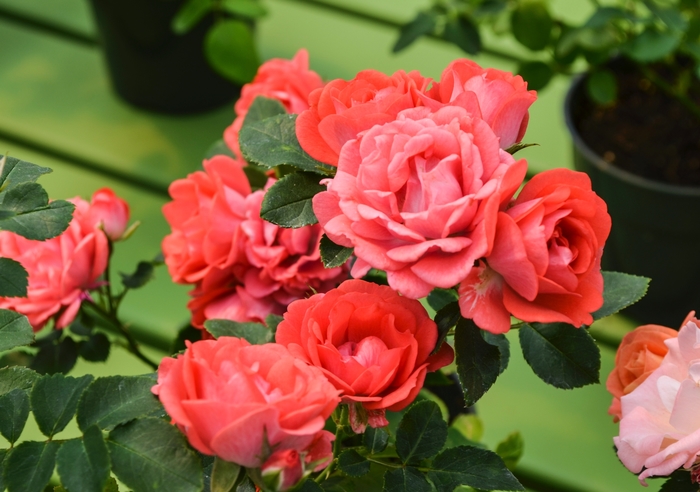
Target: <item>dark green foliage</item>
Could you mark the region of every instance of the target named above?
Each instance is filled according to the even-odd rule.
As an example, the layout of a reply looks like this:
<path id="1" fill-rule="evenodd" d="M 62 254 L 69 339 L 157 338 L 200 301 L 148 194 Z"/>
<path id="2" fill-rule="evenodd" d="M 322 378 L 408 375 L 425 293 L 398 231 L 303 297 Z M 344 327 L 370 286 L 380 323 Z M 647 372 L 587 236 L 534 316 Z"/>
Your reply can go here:
<path id="1" fill-rule="evenodd" d="M 21 389 L 28 392 L 32 387 L 39 376 L 36 372 L 28 368 L 20 366 L 8 366 L 0 369 L 0 395 L 3 395 L 15 389 Z"/>
<path id="2" fill-rule="evenodd" d="M 403 416 L 396 433 L 396 450 L 403 463 L 407 464 L 416 462 L 436 455 L 443 447 L 447 438 L 447 424 L 443 419 L 440 409 L 436 403 L 427 400 L 414 403 Z"/>
<path id="3" fill-rule="evenodd" d="M 110 468 L 110 461 L 107 446 L 99 428 L 93 425 L 87 429 L 83 437 L 69 440 L 63 443 L 56 457 L 57 469 L 63 485 L 69 492 L 99 492 L 103 490 L 109 478 Z"/>
<path id="4" fill-rule="evenodd" d="M 120 273 L 123 285 L 127 288 L 132 289 L 137 289 L 145 285 L 154 278 L 154 265 L 152 262 L 140 261 L 134 273 L 130 274 Z"/>
<path id="5" fill-rule="evenodd" d="M 35 383 L 31 393 L 31 404 L 35 419 L 42 433 L 50 439 L 55 434 L 63 430 L 75 414 L 79 400 L 84 390 L 94 380 L 90 374 L 77 378 L 66 376 L 62 374 L 41 376 Z"/>
<path id="6" fill-rule="evenodd" d="M 388 431 L 384 428 L 377 428 L 367 427 L 363 437 L 363 441 L 364 445 L 370 454 L 379 453 L 386 449 L 389 439 Z"/>
<path id="7" fill-rule="evenodd" d="M 237 83 L 242 84 L 249 82 L 254 77 L 260 63 L 254 41 L 251 27 L 245 22 L 233 19 L 219 20 L 208 32 L 205 41 L 205 54 L 211 66 L 223 76 Z"/>
<path id="8" fill-rule="evenodd" d="M 461 318 L 461 315 L 459 305 L 455 300 L 437 310 L 434 320 L 437 325 L 438 331 L 438 338 L 435 346 L 431 353 L 435 355 L 440 348 L 450 330 L 454 327 Z M 430 298 L 428 298 L 428 302 L 430 302 Z"/>
<path id="9" fill-rule="evenodd" d="M 324 185 L 318 184 L 322 176 L 314 173 L 304 172 L 299 172 L 286 175 L 275 183 L 266 193 L 261 206 L 260 216 L 265 220 L 282 227 L 291 228 L 296 228 L 317 223 L 318 221 L 313 211 L 312 200 L 316 194 L 327 189 Z"/>
<path id="10" fill-rule="evenodd" d="M 531 2 L 521 2 L 511 16 L 511 27 L 513 35 L 521 44 L 534 51 L 542 50 L 549 44 L 554 23 L 545 3 L 541 2 L 529 1 Z"/>
<path id="11" fill-rule="evenodd" d="M 341 266 L 346 263 L 353 253 L 353 249 L 338 245 L 332 241 L 324 234 L 320 241 L 320 255 L 325 268 L 333 268 Z"/>
<path id="12" fill-rule="evenodd" d="M 432 488 L 422 472 L 412 467 L 406 467 L 386 471 L 384 478 L 383 492 L 431 492 Z"/>
<path id="13" fill-rule="evenodd" d="M 548 85 L 554 75 L 554 72 L 551 66 L 541 61 L 529 61 L 522 64 L 518 67 L 517 72 L 528 84 L 528 89 L 533 90 L 540 90 Z"/>
<path id="14" fill-rule="evenodd" d="M 614 314 L 638 301 L 646 294 L 650 280 L 649 278 L 616 272 L 602 272 L 604 281 L 604 293 L 603 291 L 604 302 L 603 306 L 592 315 L 595 320 Z"/>
<path id="15" fill-rule="evenodd" d="M 399 37 L 392 49 L 394 53 L 396 53 L 406 48 L 419 38 L 425 35 L 432 34 L 436 27 L 437 17 L 435 11 L 429 11 L 425 12 L 419 12 L 413 20 L 403 26 L 400 31 Z"/>
<path id="16" fill-rule="evenodd" d="M 459 446 L 444 451 L 434 459 L 428 477 L 433 483 L 438 492 L 452 492 L 458 485 L 467 485 L 478 489 L 506 491 L 520 491 L 525 490 L 508 469 L 498 455 L 488 450 L 469 446 Z"/>
<path id="17" fill-rule="evenodd" d="M 223 336 L 228 336 L 246 339 L 250 343 L 254 345 L 268 343 L 272 341 L 273 333 L 269 328 L 259 323 L 250 322 L 246 323 L 241 323 L 228 320 L 207 320 L 204 328 L 216 338 Z"/>
<path id="18" fill-rule="evenodd" d="M 0 396 L 0 434 L 12 444 L 18 440 L 23 430 L 29 414 L 29 398 L 25 390 L 17 388 Z"/>
<path id="19" fill-rule="evenodd" d="M 456 302 L 458 299 L 458 295 L 454 289 L 450 289 L 434 288 L 427 297 L 427 301 L 431 308 L 437 312 L 449 304 Z M 456 318 L 452 326 L 456 324 Z"/>
<path id="20" fill-rule="evenodd" d="M 84 341 L 79 344 L 79 355 L 84 359 L 91 362 L 101 362 L 106 361 L 109 355 L 111 345 L 107 336 L 102 333 L 95 333 L 89 337 L 88 340 Z"/>
<path id="21" fill-rule="evenodd" d="M 37 340 L 36 344 L 40 348 L 30 365 L 30 367 L 41 374 L 68 373 L 74 366 L 78 357 L 79 348 L 77 343 L 69 336 Z"/>
<path id="22" fill-rule="evenodd" d="M 478 29 L 471 19 L 463 15 L 449 20 L 445 26 L 443 34 L 444 38 L 457 46 L 467 53 L 473 55 L 478 54 L 481 50 L 482 45 L 480 35 Z"/>
<path id="23" fill-rule="evenodd" d="M 5 297 L 23 297 L 27 295 L 28 275 L 23 266 L 18 262 L 9 258 L 0 258 L 0 296 Z"/>
<path id="24" fill-rule="evenodd" d="M 612 104 L 617 98 L 617 83 L 614 75 L 612 71 L 605 69 L 591 73 L 586 80 L 586 88 L 590 98 L 599 104 L 604 105 Z"/>
<path id="25" fill-rule="evenodd" d="M 16 347 L 30 344 L 34 339 L 34 335 L 33 330 L 26 317 L 16 312 L 7 310 L 0 309 L 0 352 L 12 349 Z"/>
<path id="26" fill-rule="evenodd" d="M 347 449 L 340 454 L 338 458 L 338 465 L 342 472 L 351 477 L 360 477 L 366 475 L 370 470 L 370 462 L 356 451 L 352 449 Z"/>
<path id="27" fill-rule="evenodd" d="M 472 321 L 461 318 L 457 325 L 454 339 L 455 357 L 457 368 L 457 373 L 464 392 L 466 406 L 470 406 L 477 402 L 495 382 L 504 364 L 503 360 L 506 356 L 498 345 L 493 345 L 486 341 L 481 330 Z"/>
<path id="28" fill-rule="evenodd" d="M 56 454 L 60 446 L 59 442 L 44 442 L 24 441 L 14 448 L 6 459 L 4 474 L 5 484 L 10 492 L 42 492 L 50 479 L 55 466 Z"/>
<path id="29" fill-rule="evenodd" d="M 217 457 L 213 462 L 210 486 L 211 492 L 229 492 L 237 482 L 241 474 L 242 468 L 240 465 L 225 461 Z"/>

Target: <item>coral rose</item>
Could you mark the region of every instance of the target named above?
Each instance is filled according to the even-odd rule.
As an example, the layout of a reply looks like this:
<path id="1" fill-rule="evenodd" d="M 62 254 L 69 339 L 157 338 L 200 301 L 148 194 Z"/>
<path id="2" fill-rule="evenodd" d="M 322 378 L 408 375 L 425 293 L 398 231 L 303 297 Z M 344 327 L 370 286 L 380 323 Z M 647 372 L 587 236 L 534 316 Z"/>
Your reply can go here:
<path id="1" fill-rule="evenodd" d="M 0 256 L 15 259 L 28 271 L 27 297 L 0 298 L 0 308 L 13 310 L 26 315 L 34 330 L 39 331 L 51 318 L 55 318 L 55 328 L 62 328 L 70 324 L 78 312 L 82 301 L 86 299 L 88 291 L 99 287 L 99 279 L 107 267 L 109 255 L 108 239 L 101 228 L 113 218 L 111 207 L 102 208 L 99 198 L 92 201 L 98 203 L 96 211 L 86 201 L 76 197 L 70 200 L 76 206 L 73 218 L 68 227 L 62 234 L 46 241 L 29 240 L 10 232 L 0 232 Z M 121 201 L 109 191 L 114 201 Z"/>
<path id="2" fill-rule="evenodd" d="M 278 59 L 271 59 L 261 65 L 253 81 L 243 86 L 240 97 L 235 105 L 236 119 L 224 132 L 224 141 L 240 160 L 242 158 L 238 141 L 238 136 L 248 110 L 257 96 L 262 96 L 275 99 L 282 103 L 289 113 L 300 113 L 309 108 L 308 97 L 312 91 L 323 86 L 323 81 L 317 73 L 309 69 L 309 56 L 306 50 L 300 49 L 292 60 Z"/>
<path id="3" fill-rule="evenodd" d="M 510 314 L 526 322 L 563 322 L 578 326 L 591 324 L 593 320 L 591 314 L 603 305 L 603 281 L 600 264 L 604 244 L 610 231 L 611 221 L 605 202 L 591 190 L 590 180 L 586 174 L 563 169 L 558 169 L 538 174 L 526 184 L 510 208 L 498 214 L 494 244 L 491 252 L 459 287 L 461 313 L 464 317 L 472 318 L 479 327 L 493 333 L 504 333 L 510 329 Z"/>
<path id="4" fill-rule="evenodd" d="M 270 456 L 266 454 L 266 449 L 276 451 L 293 450 L 303 454 L 319 439 L 326 421 L 339 402 L 338 392 L 326 379 L 320 371 L 291 356 L 286 348 L 278 344 L 250 345 L 246 340 L 230 337 L 222 337 L 217 340 L 206 340 L 188 344 L 187 350 L 176 358 L 164 358 L 158 370 L 158 384 L 151 389 L 160 399 L 172 420 L 186 436 L 192 446 L 200 452 L 251 468 L 261 467 Z"/>
<path id="5" fill-rule="evenodd" d="M 452 348 L 444 342 L 436 354 L 431 355 L 438 338 L 437 327 L 420 302 L 400 296 L 390 288 L 359 280 L 348 280 L 334 290 L 292 303 L 277 329 L 276 342 L 287 347 L 292 355 L 322 369 L 329 381 L 342 392 L 343 403 L 351 403 L 351 420 L 354 428 L 361 430 L 367 419 L 358 425 L 352 414 L 359 403 L 369 415 L 369 423 L 373 426 L 386 425 L 384 410 L 399 411 L 412 402 L 422 387 L 427 372 L 436 370 L 450 363 L 453 358 Z"/>
<path id="6" fill-rule="evenodd" d="M 85 209 L 85 212 L 78 215 L 86 221 L 84 225 L 88 230 L 98 225 L 102 228 L 108 237 L 113 241 L 119 240 L 125 232 L 129 219 L 129 207 L 126 201 L 120 198 L 109 188 L 102 188 L 93 194 L 89 205 L 83 202 L 79 205 Z"/>
<path id="7" fill-rule="evenodd" d="M 434 287 L 451 288 L 466 278 L 476 260 L 491 251 L 499 206 L 509 200 L 524 178 L 527 164 L 524 160 L 516 162 L 511 155 L 499 148 L 497 138 L 484 121 L 470 117 L 464 108 L 445 107 L 432 114 L 426 107 L 404 111 L 392 122 L 374 127 L 343 147 L 336 176 L 326 181 L 327 191 L 317 194 L 313 200 L 314 211 L 329 238 L 336 243 L 354 249 L 357 260 L 353 268 L 353 277 L 362 276 L 372 267 L 386 271 L 389 285 L 408 297 L 417 298 L 426 296 Z"/>
<path id="8" fill-rule="evenodd" d="M 500 140 L 500 147 L 506 149 L 523 138 L 529 118 L 528 110 L 537 98 L 535 91 L 527 91 L 527 84 L 520 76 L 492 68 L 484 69 L 471 60 L 462 59 L 453 61 L 443 72 L 439 84 L 434 85 L 423 100 L 424 104 L 434 110 L 444 105 L 457 105 L 465 108 L 473 115 L 486 121 Z"/>
<path id="9" fill-rule="evenodd" d="M 678 331 L 660 325 L 645 325 L 638 327 L 624 336 L 616 352 L 614 369 L 607 378 L 606 388 L 613 396 L 613 401 L 607 413 L 614 416 L 614 422 L 620 421 L 621 413 L 620 398 L 624 395 L 628 394 L 640 385 L 661 363 L 668 350 L 664 340 L 678 336 Z M 686 319 L 683 324 L 684 326 L 694 315 L 693 311 Z"/>
<path id="10" fill-rule="evenodd" d="M 700 398 L 700 322 L 693 317 L 681 329 L 677 337 L 668 338 L 664 343 L 669 348 L 659 367 L 631 392 L 621 397 L 621 415 L 619 436 L 614 438 L 619 458 L 625 466 L 638 476 L 643 485 L 647 477 L 666 476 L 681 467 L 688 469 L 694 465 L 700 452 L 700 414 L 697 409 Z"/>
<path id="11" fill-rule="evenodd" d="M 335 166 L 338 162 L 340 151 L 345 142 L 356 138 L 360 132 L 368 130 L 374 126 L 390 122 L 403 110 L 421 105 L 420 93 L 425 91 L 432 80 L 423 77 L 416 71 L 408 73 L 399 71 L 390 76 L 374 70 L 366 70 L 358 73 L 351 81 L 337 79 L 329 82 L 326 86 L 311 93 L 309 98 L 310 108 L 299 115 L 296 124 L 297 137 L 302 148 L 313 157 L 320 161 Z"/>
<path id="12" fill-rule="evenodd" d="M 192 324 L 201 328 L 206 319 L 220 318 L 243 322 L 252 321 L 263 322 L 268 314 L 282 314 L 290 302 L 314 291 L 323 292 L 334 287 L 347 277 L 347 266 L 325 269 L 320 259 L 319 245 L 322 232 L 320 225 L 308 226 L 295 229 L 284 229 L 263 220 L 259 215 L 265 191 L 261 190 L 252 193 L 240 162 L 225 156 L 218 156 L 204 163 L 205 171 L 193 173 L 185 179 L 174 182 L 169 189 L 174 200 L 162 208 L 173 232 L 162 241 L 165 261 L 175 282 L 195 285 L 189 307 L 193 314 Z M 266 187 L 267 190 L 275 181 L 271 178 Z"/>

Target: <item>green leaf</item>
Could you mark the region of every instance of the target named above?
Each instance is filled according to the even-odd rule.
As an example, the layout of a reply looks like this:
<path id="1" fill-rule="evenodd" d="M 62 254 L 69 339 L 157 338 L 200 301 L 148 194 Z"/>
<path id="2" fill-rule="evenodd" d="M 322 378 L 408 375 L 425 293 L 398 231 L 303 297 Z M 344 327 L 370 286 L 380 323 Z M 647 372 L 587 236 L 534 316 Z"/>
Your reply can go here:
<path id="1" fill-rule="evenodd" d="M 391 50 L 396 53 L 406 48 L 422 36 L 433 33 L 437 24 L 437 14 L 433 11 L 419 12 L 413 20 L 401 27 L 399 37 Z"/>
<path id="2" fill-rule="evenodd" d="M 6 489 L 6 485 L 4 479 L 4 473 L 6 461 L 5 461 L 8 455 L 9 450 L 5 449 L 0 449 L 0 491 L 4 491 Z"/>
<path id="3" fill-rule="evenodd" d="M 34 182 L 42 175 L 53 172 L 50 168 L 43 167 L 9 156 L 5 156 L 0 162 L 4 161 L 0 175 L 0 188 L 6 191 L 21 183 L 30 182 Z"/>
<path id="4" fill-rule="evenodd" d="M 321 177 L 317 173 L 299 172 L 284 176 L 271 187 L 265 195 L 261 206 L 260 217 L 274 224 L 288 228 L 296 228 L 317 223 L 318 221 L 313 211 L 312 200 L 316 194 L 327 189 L 324 185 L 318 184 Z"/>
<path id="5" fill-rule="evenodd" d="M 111 344 L 108 337 L 102 333 L 95 333 L 86 341 L 80 343 L 79 350 L 79 355 L 84 359 L 91 362 L 105 362 L 109 356 Z"/>
<path id="6" fill-rule="evenodd" d="M 45 207 L 38 209 L 22 213 L 16 213 L 9 217 L 3 217 L 0 221 L 0 229 L 10 231 L 18 234 L 28 239 L 39 240 L 44 240 L 52 238 L 64 232 L 72 218 L 72 214 L 75 207 L 72 203 L 61 200 L 57 200 L 50 203 Z"/>
<path id="7" fill-rule="evenodd" d="M 275 116 L 287 114 L 287 112 L 284 106 L 279 100 L 270 98 L 263 96 L 257 96 L 253 101 L 246 114 L 244 121 L 244 125 L 262 122 L 264 120 Z"/>
<path id="8" fill-rule="evenodd" d="M 382 452 L 387 446 L 389 439 L 388 431 L 384 428 L 377 428 L 367 427 L 363 437 L 363 444 L 370 454 L 374 454 Z"/>
<path id="9" fill-rule="evenodd" d="M 244 84 L 252 80 L 255 75 L 260 64 L 251 28 L 246 22 L 230 19 L 217 22 L 208 32 L 205 39 L 205 54 L 212 67 L 223 76 L 239 84 Z"/>
<path id="10" fill-rule="evenodd" d="M 335 268 L 344 265 L 352 255 L 354 250 L 350 248 L 338 245 L 331 240 L 324 234 L 320 241 L 320 256 L 325 268 Z"/>
<path id="11" fill-rule="evenodd" d="M 617 84 L 615 76 L 609 69 L 603 69 L 591 73 L 586 80 L 586 87 L 588 94 L 592 100 L 601 105 L 608 105 L 615 102 L 617 98 Z"/>
<path id="12" fill-rule="evenodd" d="M 38 379 L 34 385 L 31 395 L 32 410 L 40 431 L 46 436 L 50 438 L 64 429 L 74 416 L 81 396 L 86 388 L 94 379 L 90 374 L 77 378 L 56 374 L 51 376 L 47 375 Z"/>
<path id="13" fill-rule="evenodd" d="M 162 407 L 151 391 L 155 381 L 149 376 L 113 376 L 95 379 L 85 391 L 79 402 L 77 414 L 77 421 L 80 429 L 84 431 L 90 426 L 95 425 L 104 430 L 109 430 L 119 424 L 148 414 Z"/>
<path id="14" fill-rule="evenodd" d="M 283 316 L 281 316 L 273 314 L 269 314 L 265 319 L 265 324 L 269 330 L 273 333 L 275 333 L 280 322 L 284 320 Z"/>
<path id="15" fill-rule="evenodd" d="M 588 19 L 584 25 L 585 28 L 598 29 L 604 27 L 609 23 L 616 20 L 634 20 L 634 16 L 625 10 L 615 7 L 600 7 L 595 10 L 592 16 Z"/>
<path id="16" fill-rule="evenodd" d="M 681 11 L 676 8 L 661 8 L 656 5 L 654 1 L 648 0 L 644 0 L 644 4 L 648 7 L 650 11 L 660 19 L 669 29 L 682 32 L 686 30 L 688 26 L 688 22 L 683 15 Z"/>
<path id="17" fill-rule="evenodd" d="M 249 164 L 243 168 L 245 174 L 251 187 L 252 191 L 263 189 L 266 185 L 269 179 L 261 167 L 253 164 Z"/>
<path id="18" fill-rule="evenodd" d="M 451 492 L 459 485 L 467 485 L 479 489 L 505 491 L 524 491 L 523 487 L 507 468 L 499 456 L 489 450 L 468 446 L 458 446 L 444 451 L 434 459 L 428 477 L 434 484 L 438 492 Z"/>
<path id="19" fill-rule="evenodd" d="M 503 460 L 508 469 L 513 470 L 522 456 L 524 447 L 524 442 L 519 432 L 513 432 L 497 445 L 496 452 Z"/>
<path id="20" fill-rule="evenodd" d="M 178 34 L 183 34 L 191 30 L 208 12 L 212 10 L 213 4 L 212 0 L 188 0 L 178 11 L 171 21 L 171 27 L 174 32 Z"/>
<path id="21" fill-rule="evenodd" d="M 119 480 L 135 491 L 199 492 L 203 486 L 203 475 L 201 463 L 197 456 L 188 446 L 183 434 L 175 427 L 162 420 L 153 418 L 146 418 L 133 421 L 118 427 L 111 432 L 107 441 L 111 459 L 113 471 Z"/>
<path id="22" fill-rule="evenodd" d="M 434 288 L 427 297 L 427 301 L 430 307 L 434 309 L 437 312 L 449 304 L 456 302 L 458 300 L 458 296 L 454 289 L 450 289 Z M 456 324 L 457 318 L 452 325 Z"/>
<path id="23" fill-rule="evenodd" d="M 476 414 L 461 414 L 455 418 L 450 427 L 457 429 L 464 437 L 472 441 L 478 442 L 482 439 L 484 430 L 482 421 Z"/>
<path id="24" fill-rule="evenodd" d="M 534 51 L 542 50 L 549 44 L 554 23 L 545 3 L 540 1 L 527 1 L 523 2 L 519 2 L 518 6 L 513 12 L 511 16 L 511 27 L 513 35 L 521 44 Z"/>
<path id="25" fill-rule="evenodd" d="M 28 273 L 20 263 L 9 258 L 0 258 L 0 297 L 26 297 L 27 293 L 28 279 Z M 4 350 L 0 348 L 0 351 Z"/>
<path id="26" fill-rule="evenodd" d="M 662 32 L 649 28 L 636 37 L 631 40 L 627 45 L 623 46 L 623 50 L 628 56 L 637 61 L 644 63 L 660 60 L 673 52 L 678 46 L 682 38 L 679 34 L 666 31 Z"/>
<path id="27" fill-rule="evenodd" d="M 214 462 L 211 480 L 210 484 L 211 492 L 229 492 L 236 483 L 241 472 L 242 467 L 235 463 L 229 462 L 217 457 Z"/>
<path id="28" fill-rule="evenodd" d="M 26 317 L 13 311 L 0 309 L 0 352 L 12 349 L 16 347 L 30 344 L 34 339 L 34 335 L 33 330 Z"/>
<path id="29" fill-rule="evenodd" d="M 428 400 L 423 400 L 412 405 L 402 418 L 396 433 L 396 451 L 404 464 L 416 462 L 436 455 L 443 447 L 447 438 L 447 423 L 443 420 L 441 411 L 437 404 Z"/>
<path id="30" fill-rule="evenodd" d="M 236 492 L 256 492 L 257 489 L 255 485 L 250 479 L 250 478 L 246 476 L 242 481 L 236 488 Z M 315 489 L 310 489 L 313 490 Z"/>
<path id="31" fill-rule="evenodd" d="M 108 450 L 101 430 L 95 426 L 90 426 L 82 438 L 72 439 L 63 443 L 56 457 L 58 474 L 64 487 L 70 492 L 95 491 L 103 491 L 110 476 L 110 462 Z"/>
<path id="32" fill-rule="evenodd" d="M 502 354 L 500 348 L 487 342 L 484 338 L 481 330 L 472 321 L 461 318 L 457 325 L 454 339 L 455 357 L 457 368 L 457 373 L 464 392 L 466 406 L 470 406 L 477 402 L 495 382 L 501 371 L 502 365 Z"/>
<path id="33" fill-rule="evenodd" d="M 535 143 L 524 143 L 520 142 L 512 145 L 506 149 L 506 152 L 510 153 L 512 155 L 516 154 L 518 152 L 523 149 L 535 146 L 539 146 L 539 144 Z"/>
<path id="34" fill-rule="evenodd" d="M 604 271 L 602 273 L 604 281 L 604 303 L 602 307 L 592 315 L 595 320 L 597 320 L 616 313 L 621 310 L 637 302 L 646 294 L 650 280 L 649 278 L 616 272 L 610 272 Z"/>
<path id="35" fill-rule="evenodd" d="M 499 375 L 503 373 L 509 364 L 510 356 L 510 343 L 504 334 L 493 334 L 486 331 L 482 331 L 481 335 L 488 344 L 499 347 L 501 364 L 500 364 Z"/>
<path id="36" fill-rule="evenodd" d="M 384 478 L 383 492 L 431 492 L 432 488 L 422 472 L 415 468 L 411 467 L 406 467 L 386 471 Z"/>
<path id="37" fill-rule="evenodd" d="M 29 399 L 25 390 L 17 388 L 1 396 L 0 397 L 0 433 L 13 445 L 19 438 L 25 426 L 29 413 Z"/>
<path id="38" fill-rule="evenodd" d="M 523 325 L 519 331 L 521 347 L 526 360 L 537 376 L 545 382 L 558 388 L 571 389 L 599 382 L 600 360 L 600 351 L 587 330 L 562 323 L 543 324 L 537 323 Z"/>
<path id="39" fill-rule="evenodd" d="M 474 55 L 478 54 L 481 50 L 482 45 L 479 32 L 473 21 L 463 15 L 456 18 L 451 19 L 445 26 L 443 34 L 444 39 L 454 44 L 467 53 Z"/>
<path id="40" fill-rule="evenodd" d="M 40 184 L 31 182 L 26 182 L 15 186 L 7 191 L 2 202 L 2 210 L 14 212 L 16 214 L 25 213 L 48 205 L 49 201 L 48 194 Z"/>
<path id="41" fill-rule="evenodd" d="M 106 485 L 103 491 L 101 492 L 119 492 L 119 489 L 118 484 L 115 478 L 111 476 L 110 476 L 107 481 Z"/>
<path id="42" fill-rule="evenodd" d="M 518 67 L 517 72 L 528 84 L 528 89 L 533 90 L 540 90 L 547 86 L 554 75 L 554 72 L 549 65 L 541 61 L 532 61 L 523 63 Z"/>
<path id="43" fill-rule="evenodd" d="M 223 0 L 222 5 L 223 9 L 229 13 L 250 19 L 257 19 L 267 15 L 267 11 L 258 0 Z"/>
<path id="44" fill-rule="evenodd" d="M 306 153 L 301 147 L 296 136 L 296 128 L 295 124 L 297 115 L 293 114 L 280 114 L 260 121 L 244 124 L 239 134 L 239 142 L 242 153 L 246 161 L 255 163 L 267 168 L 272 168 L 279 165 L 289 165 L 304 171 L 317 172 L 326 175 L 335 175 L 336 168 L 316 160 Z"/>
<path id="45" fill-rule="evenodd" d="M 231 149 L 228 146 L 223 139 L 219 139 L 210 146 L 205 153 L 204 158 L 209 159 L 219 155 L 223 155 L 231 157 L 235 157 L 235 155 Z"/>
<path id="46" fill-rule="evenodd" d="M 360 477 L 365 475 L 369 472 L 371 463 L 363 456 L 352 449 L 346 449 L 338 456 L 338 465 L 342 472 L 351 477 Z"/>
<path id="47" fill-rule="evenodd" d="M 690 472 L 680 468 L 672 473 L 660 488 L 660 492 L 698 492 L 698 485 L 692 481 Z"/>
<path id="48" fill-rule="evenodd" d="M 461 318 L 460 308 L 457 301 L 453 301 L 437 311 L 434 320 L 437 325 L 438 333 L 436 344 L 431 353 L 431 355 L 437 353 L 451 328 L 454 327 Z"/>
<path id="49" fill-rule="evenodd" d="M 28 368 L 20 366 L 12 366 L 8 367 L 0 368 L 0 395 L 3 395 L 13 390 L 18 388 L 25 391 L 29 391 L 39 376 L 36 372 Z"/>
<path id="50" fill-rule="evenodd" d="M 30 364 L 31 368 L 42 374 L 67 373 L 73 368 L 77 360 L 78 354 L 78 344 L 71 338 L 67 336 L 60 340 L 55 340 L 45 344 L 40 345 L 40 349 Z"/>
<path id="51" fill-rule="evenodd" d="M 131 289 L 136 289 L 142 287 L 154 278 L 154 266 L 152 262 L 140 261 L 137 266 L 136 271 L 132 274 L 127 274 L 120 272 L 120 275 L 124 286 Z"/>
<path id="52" fill-rule="evenodd" d="M 252 322 L 243 323 L 222 319 L 214 319 L 205 321 L 205 329 L 216 338 L 223 336 L 242 338 L 246 339 L 250 343 L 255 345 L 268 343 L 272 341 L 273 332 L 263 324 Z"/>
<path id="53" fill-rule="evenodd" d="M 325 490 L 321 486 L 316 483 L 313 479 L 309 477 L 304 481 L 298 489 L 295 489 L 295 492 L 322 492 Z M 236 491 L 239 492 L 241 491 Z"/>
<path id="54" fill-rule="evenodd" d="M 10 492 L 42 492 L 49 481 L 54 470 L 56 454 L 61 445 L 56 441 L 40 442 L 26 441 L 19 444 L 7 457 L 4 475 L 5 484 Z"/>

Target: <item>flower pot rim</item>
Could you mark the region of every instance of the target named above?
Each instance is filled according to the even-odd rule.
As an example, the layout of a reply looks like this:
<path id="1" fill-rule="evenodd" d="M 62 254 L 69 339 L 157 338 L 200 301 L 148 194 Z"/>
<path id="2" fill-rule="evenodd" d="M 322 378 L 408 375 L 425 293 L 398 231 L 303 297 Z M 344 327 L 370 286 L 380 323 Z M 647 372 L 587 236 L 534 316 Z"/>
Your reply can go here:
<path id="1" fill-rule="evenodd" d="M 564 113 L 565 123 L 571 135 L 574 144 L 592 165 L 602 172 L 613 176 L 620 180 L 652 191 L 671 195 L 694 196 L 700 196 L 700 186 L 683 186 L 660 182 L 645 178 L 622 169 L 606 161 L 587 145 L 579 133 L 574 123 L 572 108 L 575 95 L 585 80 L 588 72 L 584 72 L 573 77 L 572 82 L 567 92 L 564 103 Z"/>

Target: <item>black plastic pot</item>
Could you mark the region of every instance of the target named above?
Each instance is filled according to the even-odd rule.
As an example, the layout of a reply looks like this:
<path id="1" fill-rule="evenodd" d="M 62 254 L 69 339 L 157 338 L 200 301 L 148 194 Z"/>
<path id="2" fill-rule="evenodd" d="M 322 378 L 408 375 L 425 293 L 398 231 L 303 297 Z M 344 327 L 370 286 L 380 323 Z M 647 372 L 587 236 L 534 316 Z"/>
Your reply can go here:
<path id="1" fill-rule="evenodd" d="M 212 18 L 205 18 L 186 34 L 178 35 L 171 30 L 171 20 L 184 2 L 183 0 L 90 0 L 102 42 L 113 87 L 117 94 L 130 103 L 141 108 L 164 113 L 191 113 L 209 110 L 233 101 L 239 93 L 240 88 L 214 72 L 204 57 L 203 46 L 205 35 L 212 23 Z"/>
<path id="2" fill-rule="evenodd" d="M 607 203 L 612 220 L 612 230 L 603 255 L 603 269 L 646 276 L 652 279 L 647 296 L 625 311 L 641 323 L 656 323 L 677 328 L 690 310 L 700 310 L 700 188 L 677 186 L 654 181 L 635 175 L 612 165 L 601 158 L 582 139 L 576 126 L 586 108 L 585 77 L 578 77 L 574 81 L 565 101 L 565 120 L 574 142 L 574 161 L 576 169 L 589 174 L 593 188 Z"/>

